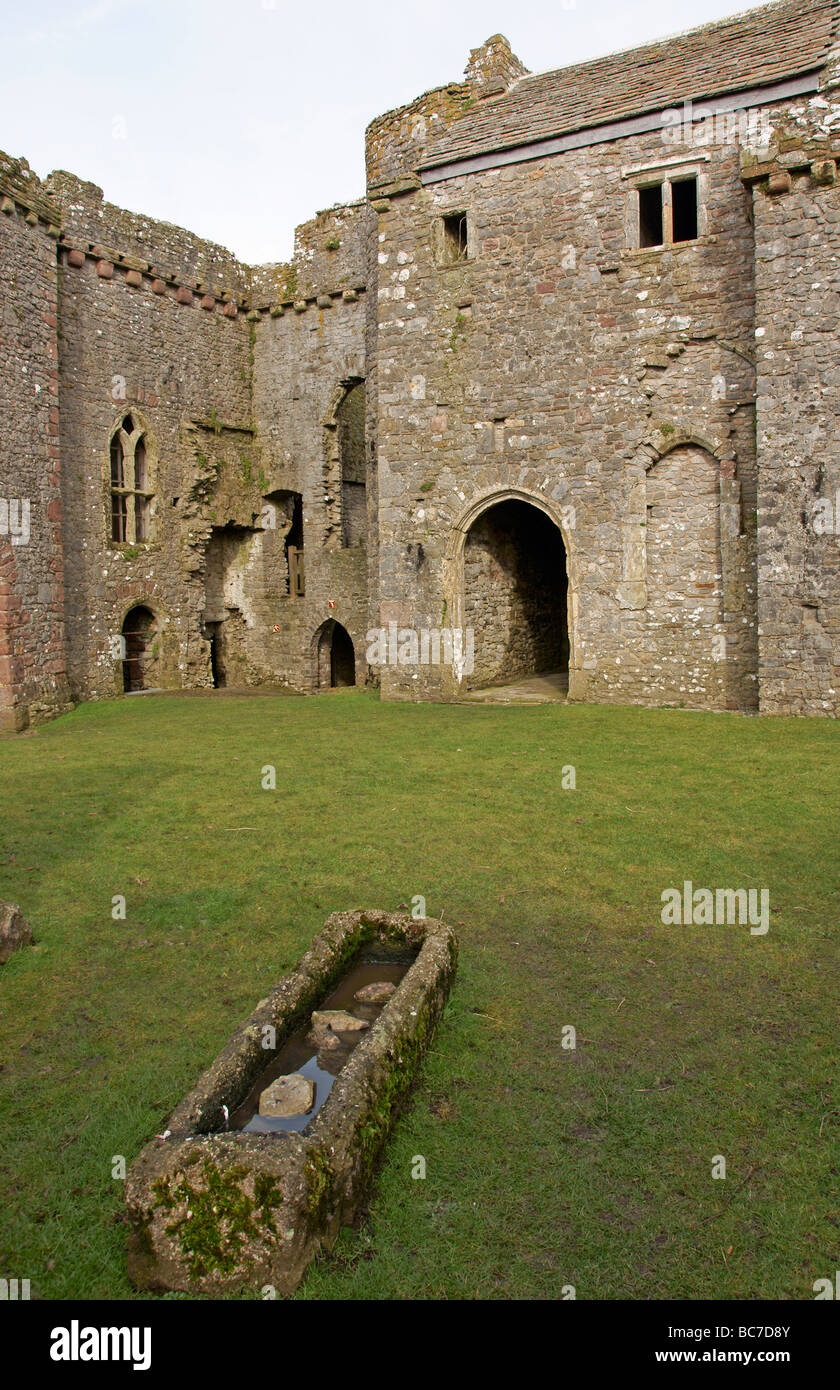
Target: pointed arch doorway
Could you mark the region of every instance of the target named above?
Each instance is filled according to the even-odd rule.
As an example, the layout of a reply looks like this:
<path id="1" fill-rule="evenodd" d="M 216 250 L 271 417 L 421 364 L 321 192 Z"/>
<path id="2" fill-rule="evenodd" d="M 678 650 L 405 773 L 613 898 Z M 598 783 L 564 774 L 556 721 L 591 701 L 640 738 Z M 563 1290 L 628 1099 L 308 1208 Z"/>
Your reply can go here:
<path id="1" fill-rule="evenodd" d="M 315 674 L 315 688 L 319 690 L 354 686 L 356 682 L 355 648 L 347 629 L 335 620 L 329 619 L 320 626 L 313 639 Z"/>
<path id="2" fill-rule="evenodd" d="M 144 605 L 137 605 L 128 612 L 123 622 L 121 631 L 124 643 L 123 670 L 123 688 L 125 693 L 134 693 L 152 688 L 155 684 L 157 621 L 153 612 Z"/>

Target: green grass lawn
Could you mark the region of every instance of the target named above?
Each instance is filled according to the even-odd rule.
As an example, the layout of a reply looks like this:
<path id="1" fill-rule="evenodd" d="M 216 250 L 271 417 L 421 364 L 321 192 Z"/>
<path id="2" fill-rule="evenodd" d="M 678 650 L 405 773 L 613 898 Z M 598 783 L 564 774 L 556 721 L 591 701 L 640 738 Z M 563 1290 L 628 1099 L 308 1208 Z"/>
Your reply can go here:
<path id="1" fill-rule="evenodd" d="M 381 704 L 371 693 L 348 691 L 318 698 L 137 698 L 85 706 L 30 735 L 0 741 L 0 897 L 20 903 L 37 941 L 0 970 L 0 1148 L 5 1179 L 0 1221 L 0 1276 L 31 1278 L 33 1297 L 131 1298 L 124 1262 L 123 1184 L 111 1176 L 113 1155 L 132 1160 L 253 1006 L 297 959 L 332 910 L 396 906 L 418 895 L 460 930 L 461 962 L 455 988 L 407 1109 L 396 1124 L 363 1222 L 312 1268 L 298 1298 L 552 1298 L 572 1284 L 579 1299 L 813 1298 L 812 1283 L 840 1268 L 838 1033 L 838 730 L 835 723 L 602 707 L 481 707 Z M 772 925 L 764 937 L 745 926 L 662 926 L 661 892 L 690 878 L 697 887 L 769 887 Z M 263 765 L 277 767 L 277 790 L 261 789 Z M 126 921 L 111 918 L 113 895 L 126 896 Z M 412 1180 L 412 1158 L 426 1157 L 427 1179 Z M 727 1179 L 712 1180 L 714 1156 L 726 1156 Z M 574 765 L 577 788 L 563 790 L 560 770 Z M 563 1047 L 563 1026 L 577 1029 L 577 1049 Z"/>

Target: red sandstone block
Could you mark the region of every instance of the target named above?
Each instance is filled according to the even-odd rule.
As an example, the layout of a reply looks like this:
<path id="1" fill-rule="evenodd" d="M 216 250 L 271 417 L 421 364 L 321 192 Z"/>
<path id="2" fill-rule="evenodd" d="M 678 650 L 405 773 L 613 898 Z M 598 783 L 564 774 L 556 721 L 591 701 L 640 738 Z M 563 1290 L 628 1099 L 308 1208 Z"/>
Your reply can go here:
<path id="1" fill-rule="evenodd" d="M 548 281 L 537 282 L 536 289 L 537 293 L 544 295 L 549 295 L 555 293 L 555 286 L 553 282 Z"/>
<path id="2" fill-rule="evenodd" d="M 155 278 L 152 282 L 151 288 L 153 293 L 160 295 L 165 293 L 166 286 L 165 281 L 159 278 Z"/>
<path id="3" fill-rule="evenodd" d="M 207 294 L 201 298 L 200 305 L 203 310 L 212 311 L 215 309 L 215 297 L 211 295 Z"/>
<path id="4" fill-rule="evenodd" d="M 70 249 L 68 253 L 68 265 L 79 268 L 85 265 L 85 255 L 82 251 L 75 249 Z"/>
<path id="5" fill-rule="evenodd" d="M 60 522 L 62 517 L 61 502 L 58 498 L 52 500 L 47 504 L 46 511 L 47 519 L 51 521 Z"/>
<path id="6" fill-rule="evenodd" d="M 97 274 L 102 278 L 109 279 L 113 277 L 114 271 L 114 266 L 110 261 L 104 260 L 98 260 L 96 267 Z"/>
<path id="7" fill-rule="evenodd" d="M 126 283 L 135 287 L 141 287 L 143 282 L 142 274 L 138 271 L 133 269 L 129 269 L 126 275 Z"/>
<path id="8" fill-rule="evenodd" d="M 193 292 L 185 286 L 178 286 L 175 297 L 178 303 L 191 305 L 193 302 Z"/>
<path id="9" fill-rule="evenodd" d="M 237 317 L 237 306 L 233 301 L 229 301 L 225 306 L 223 312 L 224 316 L 232 319 Z"/>

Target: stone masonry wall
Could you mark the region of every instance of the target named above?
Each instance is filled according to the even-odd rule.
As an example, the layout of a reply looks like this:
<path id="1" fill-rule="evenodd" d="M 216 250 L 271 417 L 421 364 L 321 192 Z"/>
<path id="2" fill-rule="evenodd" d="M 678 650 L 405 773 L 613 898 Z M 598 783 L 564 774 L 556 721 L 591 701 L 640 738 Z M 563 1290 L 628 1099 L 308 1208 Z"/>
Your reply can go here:
<path id="1" fill-rule="evenodd" d="M 343 624 L 354 643 L 357 682 L 380 682 L 386 699 L 453 698 L 472 685 L 526 673 L 528 666 L 568 664 L 571 699 L 836 715 L 840 634 L 840 447 L 836 345 L 840 288 L 840 47 L 829 57 L 819 96 L 776 103 L 758 137 L 727 132 L 677 145 L 658 130 L 468 174 L 421 174 L 425 156 L 454 119 L 492 127 L 494 104 L 525 70 L 499 34 L 471 54 L 465 81 L 439 88 L 371 123 L 367 138 L 368 200 L 324 211 L 299 229 L 291 262 L 247 268 L 221 246 L 104 202 L 101 190 L 61 170 L 41 184 L 24 162 L 0 155 L 0 415 L 0 729 L 17 729 L 82 700 L 122 692 L 124 668 L 115 639 L 134 606 L 151 609 L 154 644 L 143 665 L 163 688 L 209 686 L 222 669 L 227 682 L 315 690 L 329 624 Z M 366 666 L 367 631 L 392 625 L 418 630 L 475 627 L 475 666 Z M 148 537 L 112 541 L 110 439 L 120 427 L 143 430 L 152 496 Z M 688 176 L 698 180 L 699 236 L 682 244 L 638 248 L 638 187 Z M 496 533 L 496 522 L 527 504 L 531 539 Z M 551 592 L 538 552 L 564 556 L 567 584 Z M 348 424 L 364 391 L 364 432 Z"/>
<path id="2" fill-rule="evenodd" d="M 204 601 L 201 544 L 209 535 L 214 490 L 226 453 L 245 480 L 253 453 L 249 325 L 240 311 L 246 286 L 245 271 L 224 249 L 201 241 L 178 228 L 134 216 L 103 201 L 100 189 L 62 173 L 49 180 L 50 193 L 61 202 L 63 225 L 59 254 L 59 333 L 69 669 L 74 698 L 92 698 L 122 691 L 122 663 L 112 644 L 130 608 L 147 604 L 158 618 L 160 655 L 155 667 L 163 687 L 210 684 L 209 645 L 202 637 Z M 111 541 L 109 443 L 112 430 L 129 409 L 146 428 L 153 499 L 151 537 L 146 544 L 120 545 Z M 239 489 L 237 518 L 252 526 L 260 513 L 259 492 Z"/>
<path id="3" fill-rule="evenodd" d="M 840 367 L 837 344 L 840 321 L 840 139 L 836 133 L 840 110 L 840 73 L 822 97 L 796 105 L 776 125 L 773 144 L 762 167 L 744 169 L 753 184 L 757 270 L 758 430 L 760 469 L 759 500 L 759 593 L 761 710 L 768 714 L 839 714 L 840 705 Z"/>
<path id="4" fill-rule="evenodd" d="M 25 163 L 0 154 L 0 264 L 4 281 L 0 293 L 0 609 L 0 730 L 16 730 L 68 708 L 64 619 L 64 584 L 59 437 L 59 392 L 56 338 L 57 308 L 55 241 L 59 233 L 58 213 Z"/>
<path id="5" fill-rule="evenodd" d="M 398 112 L 391 155 L 382 123 L 376 124 L 370 162 L 395 180 L 390 197 L 375 189 L 379 220 L 378 389 L 380 620 L 418 629 L 463 623 L 463 538 L 483 507 L 511 495 L 533 501 L 561 527 L 569 563 L 570 696 L 579 699 L 745 709 L 757 704 L 754 389 L 753 233 L 736 145 L 675 148 L 655 133 L 416 187 L 402 158 L 420 159 L 419 145 L 405 146 L 405 116 Z M 672 567 L 667 628 L 648 591 L 646 528 L 652 472 L 675 448 L 698 450 L 713 463 L 718 539 L 713 571 L 699 575 Z M 639 251 L 628 236 L 637 171 L 661 168 L 676 159 L 700 180 L 701 237 L 684 245 Z M 394 667 L 383 672 L 383 693 L 394 698 L 447 697 L 462 688 L 450 669 Z M 468 259 L 458 262 L 441 257 L 443 215 L 463 212 L 469 217 Z M 418 572 L 413 565 L 418 542 L 425 558 Z M 687 521 L 678 511 L 669 523 L 676 529 Z"/>
<path id="6" fill-rule="evenodd" d="M 339 410 L 345 394 L 367 378 L 365 337 L 367 249 L 371 234 L 371 212 L 365 203 L 326 212 L 298 230 L 293 266 L 263 267 L 255 275 L 251 296 L 255 321 L 254 421 L 263 450 L 269 487 L 299 493 L 303 499 L 305 595 L 279 598 L 274 619 L 280 630 L 271 634 L 273 661 L 297 690 L 312 691 L 317 685 L 316 660 L 317 635 L 323 624 L 333 619 L 347 629 L 355 647 L 357 684 L 367 679 L 365 634 L 369 626 L 367 556 L 365 545 L 346 546 L 340 454 Z M 351 537 L 362 532 L 358 520 Z"/>

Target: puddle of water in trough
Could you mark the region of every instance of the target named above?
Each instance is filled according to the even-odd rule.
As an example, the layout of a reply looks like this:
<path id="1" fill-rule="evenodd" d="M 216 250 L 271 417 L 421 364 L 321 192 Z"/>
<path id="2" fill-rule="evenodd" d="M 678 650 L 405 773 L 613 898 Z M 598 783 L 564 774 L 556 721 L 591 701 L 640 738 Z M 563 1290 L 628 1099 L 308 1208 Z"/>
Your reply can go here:
<path id="1" fill-rule="evenodd" d="M 255 1133 L 302 1131 L 311 1123 L 328 1097 L 335 1079 L 355 1047 L 367 1034 L 369 1030 L 342 1035 L 343 1047 L 331 1052 L 320 1050 L 306 1039 L 311 1026 L 308 1020 L 304 1027 L 291 1036 L 271 1063 L 264 1069 L 243 1101 L 230 1116 L 229 1129 Z M 318 1010 L 343 1010 L 373 1025 L 386 1005 L 365 1004 L 354 999 L 355 992 L 370 983 L 390 982 L 398 985 L 416 958 L 416 953 L 405 949 L 377 946 L 360 952 L 334 990 L 316 1006 Z M 259 1096 L 278 1076 L 299 1073 L 313 1081 L 315 1086 L 314 1104 L 306 1114 L 284 1117 L 259 1115 Z"/>

